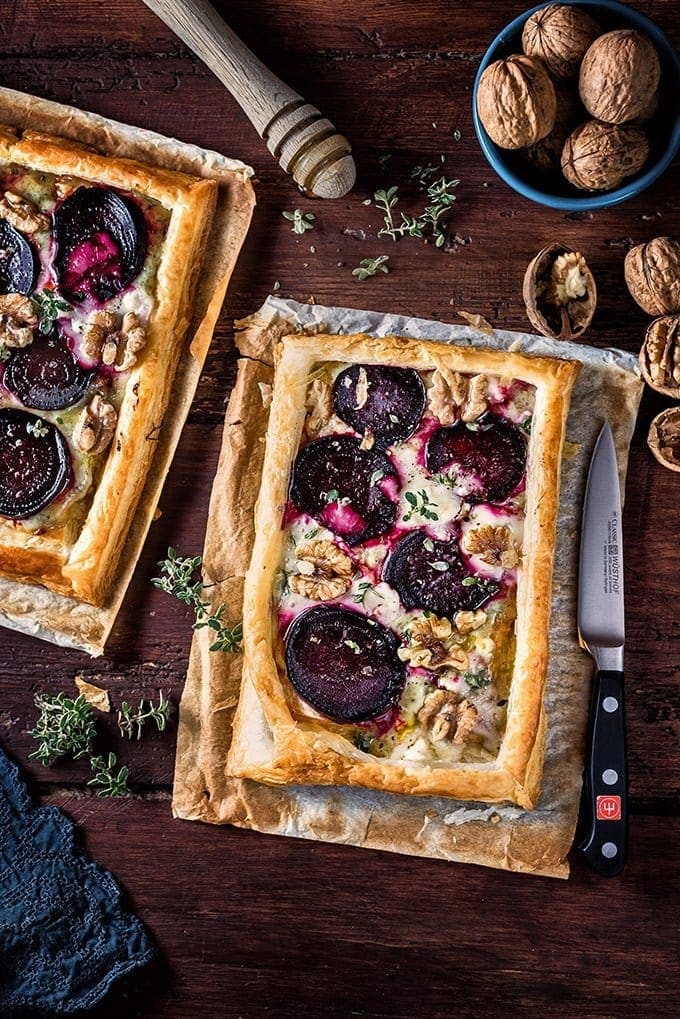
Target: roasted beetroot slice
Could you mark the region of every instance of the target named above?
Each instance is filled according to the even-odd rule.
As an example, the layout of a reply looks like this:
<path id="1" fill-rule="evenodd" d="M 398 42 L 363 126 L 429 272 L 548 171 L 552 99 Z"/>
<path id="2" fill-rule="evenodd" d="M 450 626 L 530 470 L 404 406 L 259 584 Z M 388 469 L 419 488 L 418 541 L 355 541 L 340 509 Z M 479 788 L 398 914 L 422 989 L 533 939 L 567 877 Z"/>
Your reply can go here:
<path id="1" fill-rule="evenodd" d="M 47 507 L 66 486 L 71 478 L 72 468 L 67 444 L 61 432 L 50 423 L 19 409 L 5 408 L 0 410 L 0 515 L 12 519 L 25 519 Z"/>
<path id="2" fill-rule="evenodd" d="M 5 220 L 0 220 L 0 293 L 5 294 L 11 293 L 30 294 L 34 289 L 38 268 L 38 262 L 37 257 L 29 241 Z"/>
<path id="3" fill-rule="evenodd" d="M 424 609 L 451 620 L 457 611 L 476 609 L 490 598 L 498 589 L 497 585 L 486 583 L 475 577 L 472 583 L 468 578 L 472 576 L 461 554 L 456 539 L 444 541 L 431 538 L 423 530 L 415 530 L 401 539 L 389 556 L 383 574 L 383 580 L 396 590 L 405 609 Z"/>
<path id="4" fill-rule="evenodd" d="M 89 297 L 104 302 L 124 289 L 140 273 L 146 254 L 146 230 L 141 212 L 133 202 L 108 189 L 99 187 L 80 187 L 57 207 L 54 214 L 54 232 L 56 244 L 55 264 L 60 292 L 73 303 L 79 303 Z"/>
<path id="5" fill-rule="evenodd" d="M 288 678 L 301 698 L 326 717 L 341 723 L 364 721 L 378 717 L 395 704 L 401 694 L 405 680 L 405 667 L 397 655 L 399 642 L 395 634 L 382 624 L 359 613 L 342 607 L 325 605 L 313 608 L 299 615 L 291 626 L 286 643 L 285 658 Z"/>
<path id="6" fill-rule="evenodd" d="M 82 368 L 69 348 L 65 336 L 56 330 L 47 337 L 37 338 L 27 347 L 13 352 L 4 367 L 3 384 L 24 406 L 40 410 L 55 410 L 68 407 L 78 402 L 86 392 L 97 373 Z"/>
<path id="7" fill-rule="evenodd" d="M 396 518 L 397 503 L 389 496 L 390 488 L 396 499 L 398 479 L 394 466 L 386 454 L 378 450 L 361 450 L 359 440 L 346 435 L 324 437 L 311 442 L 299 452 L 294 465 L 291 489 L 291 499 L 298 510 L 309 514 L 352 546 L 389 531 Z"/>
<path id="8" fill-rule="evenodd" d="M 469 495 L 470 501 L 498 503 L 504 502 L 519 483 L 523 475 L 526 461 L 526 443 L 520 431 L 514 424 L 499 416 L 487 413 L 472 428 L 460 421 L 453 425 L 438 428 L 429 438 L 426 450 L 426 467 L 433 473 L 454 474 L 458 472 L 475 476 L 474 491 Z"/>
<path id="9" fill-rule="evenodd" d="M 376 445 L 383 447 L 405 440 L 415 431 L 421 419 L 425 406 L 425 387 L 418 373 L 412 369 L 367 364 L 363 365 L 353 365 L 341 371 L 334 382 L 333 397 L 335 413 L 356 431 L 364 435 L 368 430 L 374 435 Z"/>

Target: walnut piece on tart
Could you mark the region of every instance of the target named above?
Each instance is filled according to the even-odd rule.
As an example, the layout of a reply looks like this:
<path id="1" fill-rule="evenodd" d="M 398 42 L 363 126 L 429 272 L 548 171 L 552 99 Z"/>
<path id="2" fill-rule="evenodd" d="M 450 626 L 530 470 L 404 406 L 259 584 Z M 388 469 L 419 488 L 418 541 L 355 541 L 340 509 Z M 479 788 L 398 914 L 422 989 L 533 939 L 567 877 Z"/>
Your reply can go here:
<path id="1" fill-rule="evenodd" d="M 434 371 L 428 394 L 429 409 L 444 426 L 452 424 L 459 419 L 465 422 L 476 421 L 487 409 L 488 380 L 484 374 L 475 375 L 470 378 L 441 366 Z"/>
<path id="2" fill-rule="evenodd" d="M 333 413 L 333 391 L 330 382 L 316 377 L 311 383 L 308 389 L 306 407 L 308 413 L 305 422 L 305 432 L 310 437 L 317 436 L 330 419 Z"/>
<path id="3" fill-rule="evenodd" d="M 0 198 L 0 219 L 4 219 L 15 229 L 24 233 L 31 234 L 49 228 L 49 218 L 37 209 L 31 202 L 19 195 L 8 190 Z"/>
<path id="4" fill-rule="evenodd" d="M 23 348 L 29 345 L 33 340 L 33 331 L 37 325 L 38 320 L 31 300 L 20 293 L 11 293 L 0 295 L 0 345 L 10 348 Z"/>
<path id="5" fill-rule="evenodd" d="M 463 543 L 465 550 L 489 565 L 506 569 L 514 569 L 519 563 L 519 553 L 510 529 L 503 525 L 494 525 L 484 524 L 467 531 L 464 536 Z"/>
<path id="6" fill-rule="evenodd" d="M 429 613 L 411 626 L 407 645 L 398 649 L 399 658 L 413 666 L 436 670 L 448 668 L 465 671 L 468 665 L 468 654 L 459 646 L 456 632 L 450 621 Z"/>
<path id="7" fill-rule="evenodd" d="M 104 452 L 108 447 L 114 435 L 117 422 L 117 413 L 114 407 L 102 398 L 100 394 L 95 394 L 88 406 L 84 408 L 78 420 L 74 433 L 74 441 L 79 451 L 95 455 Z"/>
<path id="8" fill-rule="evenodd" d="M 433 741 L 447 740 L 457 744 L 463 743 L 469 738 L 475 727 L 478 715 L 477 709 L 466 700 L 461 700 L 454 694 L 446 690 L 437 689 L 428 695 L 418 714 L 418 720 L 427 727 Z"/>
<path id="9" fill-rule="evenodd" d="M 115 314 L 106 310 L 97 310 L 92 312 L 83 331 L 82 344 L 83 353 L 92 361 L 98 361 L 107 366 L 111 366 L 121 373 L 128 370 L 137 362 L 137 356 L 146 344 L 146 332 L 135 312 L 126 312 L 120 322 Z"/>
<path id="10" fill-rule="evenodd" d="M 296 552 L 298 572 L 290 577 L 290 586 L 295 593 L 312 600 L 327 601 L 345 594 L 351 585 L 353 569 L 351 559 L 333 541 L 326 539 L 318 539 L 298 548 Z"/>

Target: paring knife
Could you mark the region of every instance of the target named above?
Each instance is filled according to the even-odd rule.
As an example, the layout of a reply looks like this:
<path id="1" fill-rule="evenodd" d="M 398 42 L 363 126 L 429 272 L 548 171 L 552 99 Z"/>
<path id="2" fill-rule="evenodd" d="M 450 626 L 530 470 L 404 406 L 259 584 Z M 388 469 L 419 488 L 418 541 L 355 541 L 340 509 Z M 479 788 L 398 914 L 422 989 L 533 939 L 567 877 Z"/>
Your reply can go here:
<path id="1" fill-rule="evenodd" d="M 579 847 L 593 869 L 605 876 L 615 876 L 621 872 L 626 862 L 628 837 L 626 745 L 623 660 L 624 638 L 624 600 L 621 501 L 615 446 L 610 426 L 606 423 L 599 434 L 591 460 L 585 495 L 582 526 L 578 591 L 578 627 L 580 644 L 595 658 L 597 669 L 593 682 L 583 799 L 585 837 Z"/>

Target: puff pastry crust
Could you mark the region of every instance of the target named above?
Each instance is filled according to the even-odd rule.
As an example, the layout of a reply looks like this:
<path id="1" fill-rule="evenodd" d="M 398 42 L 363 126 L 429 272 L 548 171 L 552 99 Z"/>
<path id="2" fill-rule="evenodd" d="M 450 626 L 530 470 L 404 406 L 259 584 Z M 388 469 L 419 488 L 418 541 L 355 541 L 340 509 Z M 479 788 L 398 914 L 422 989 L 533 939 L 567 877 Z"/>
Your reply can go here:
<path id="1" fill-rule="evenodd" d="M 546 727 L 543 697 L 546 676 L 555 524 L 559 499 L 560 467 L 570 393 L 581 366 L 571 361 L 528 356 L 516 353 L 410 340 L 394 336 L 379 338 L 366 335 L 339 336 L 322 334 L 285 336 L 278 349 L 262 482 L 255 514 L 256 537 L 244 593 L 244 662 L 242 691 L 252 686 L 260 700 L 272 738 L 260 755 L 243 693 L 234 720 L 234 735 L 227 767 L 229 774 L 272 784 L 338 784 L 369 787 L 407 794 L 436 795 L 491 802 L 512 801 L 526 808 L 534 807 L 540 790 Z M 286 536 L 284 523 L 293 464 L 304 437 L 310 376 L 320 365 L 383 365 L 414 369 L 423 377 L 432 372 L 484 375 L 513 380 L 533 389 L 533 416 L 527 446 L 521 564 L 516 577 L 516 614 L 504 726 L 497 751 L 491 759 L 438 761 L 394 759 L 363 750 L 351 736 L 348 728 L 301 706 L 286 673 L 276 600 Z"/>
<path id="2" fill-rule="evenodd" d="M 120 395 L 115 433 L 108 449 L 90 462 L 91 478 L 84 498 L 39 526 L 0 517 L 0 572 L 7 577 L 33 583 L 93 605 L 103 605 L 115 576 L 120 555 L 154 454 L 189 318 L 190 302 L 217 196 L 217 183 L 103 154 L 67 140 L 31 131 L 19 132 L 0 126 L 0 172 L 18 173 L 20 192 L 22 174 L 32 175 L 30 180 L 64 181 L 68 190 L 94 184 L 115 190 L 158 212 L 159 229 L 154 229 L 146 258 L 154 258 L 154 276 L 146 296 L 150 306 L 145 322 L 146 342 L 135 363 L 119 380 Z M 50 214 L 50 201 L 42 202 L 42 213 Z M 79 458 L 69 435 L 72 458 Z"/>

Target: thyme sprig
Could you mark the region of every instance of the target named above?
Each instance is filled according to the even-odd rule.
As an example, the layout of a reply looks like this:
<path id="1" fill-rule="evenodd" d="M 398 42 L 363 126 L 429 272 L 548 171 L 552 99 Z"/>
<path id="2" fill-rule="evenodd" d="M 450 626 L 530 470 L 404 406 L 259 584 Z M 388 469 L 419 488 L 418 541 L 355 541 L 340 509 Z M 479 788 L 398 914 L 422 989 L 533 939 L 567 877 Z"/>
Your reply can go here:
<path id="1" fill-rule="evenodd" d="M 312 230 L 315 218 L 314 213 L 304 213 L 300 208 L 296 208 L 293 212 L 287 211 L 282 212 L 283 217 L 292 223 L 291 229 L 293 233 L 301 235 L 307 231 Z"/>
<path id="2" fill-rule="evenodd" d="M 373 196 L 376 204 L 384 214 L 384 225 L 378 232 L 378 236 L 389 236 L 394 241 L 404 236 L 423 238 L 429 233 L 433 236 L 436 248 L 445 245 L 446 238 L 444 223 L 456 198 L 454 191 L 461 181 L 454 179 L 448 180 L 443 176 L 438 180 L 428 184 L 428 177 L 438 168 L 435 166 L 418 166 L 413 169 L 421 188 L 426 190 L 427 203 L 420 215 L 412 216 L 400 210 L 400 222 L 395 224 L 394 211 L 399 201 L 398 186 L 376 191 Z"/>
<path id="3" fill-rule="evenodd" d="M 52 329 L 56 320 L 60 317 L 60 313 L 69 311 L 72 306 L 58 296 L 56 292 L 51 290 L 44 290 L 33 295 L 32 300 L 39 318 L 39 322 L 38 326 L 41 333 L 48 334 Z"/>
<path id="4" fill-rule="evenodd" d="M 390 272 L 388 264 L 389 255 L 380 255 L 373 259 L 369 258 L 363 259 L 356 268 L 352 270 L 352 275 L 357 277 L 361 281 L 376 275 L 379 271 L 385 273 Z"/>
<path id="5" fill-rule="evenodd" d="M 173 547 L 169 547 L 167 558 L 158 562 L 161 572 L 161 577 L 152 578 L 151 582 L 154 587 L 173 596 L 194 610 L 195 618 L 192 629 L 200 629 L 207 627 L 214 631 L 215 637 L 210 647 L 210 651 L 239 652 L 242 640 L 242 623 L 239 622 L 230 627 L 223 623 L 222 616 L 226 607 L 223 603 L 212 612 L 209 605 L 202 600 L 202 593 L 205 588 L 200 580 L 194 581 L 194 572 L 202 566 L 202 556 L 181 558 Z"/>
<path id="6" fill-rule="evenodd" d="M 81 693 L 75 698 L 68 698 L 65 693 L 61 692 L 55 695 L 39 694 L 35 696 L 35 704 L 40 713 L 36 723 L 30 734 L 38 743 L 38 748 L 29 755 L 29 759 L 37 759 L 43 766 L 48 767 L 58 758 L 69 756 L 75 760 L 91 754 L 96 734 L 96 724 L 92 709 Z"/>
<path id="7" fill-rule="evenodd" d="M 147 723 L 154 722 L 159 732 L 164 732 L 172 712 L 172 705 L 165 697 L 162 691 L 160 691 L 158 705 L 154 704 L 152 700 L 142 699 L 135 710 L 127 701 L 123 701 L 118 712 L 118 726 L 120 731 L 126 738 L 139 740 Z"/>
<path id="8" fill-rule="evenodd" d="M 434 511 L 439 508 L 437 504 L 429 498 L 427 491 L 424 489 L 414 493 L 410 491 L 405 492 L 405 499 L 409 504 L 410 508 L 402 518 L 404 522 L 409 522 L 415 513 L 423 518 L 428 520 L 435 521 L 439 520 L 439 514 Z"/>
<path id="9" fill-rule="evenodd" d="M 123 764 L 117 772 L 113 771 L 117 764 L 117 755 L 111 751 L 106 758 L 98 755 L 91 757 L 90 764 L 94 774 L 87 784 L 97 789 L 97 796 L 104 797 L 118 797 L 131 794 L 128 786 L 129 768 Z"/>

